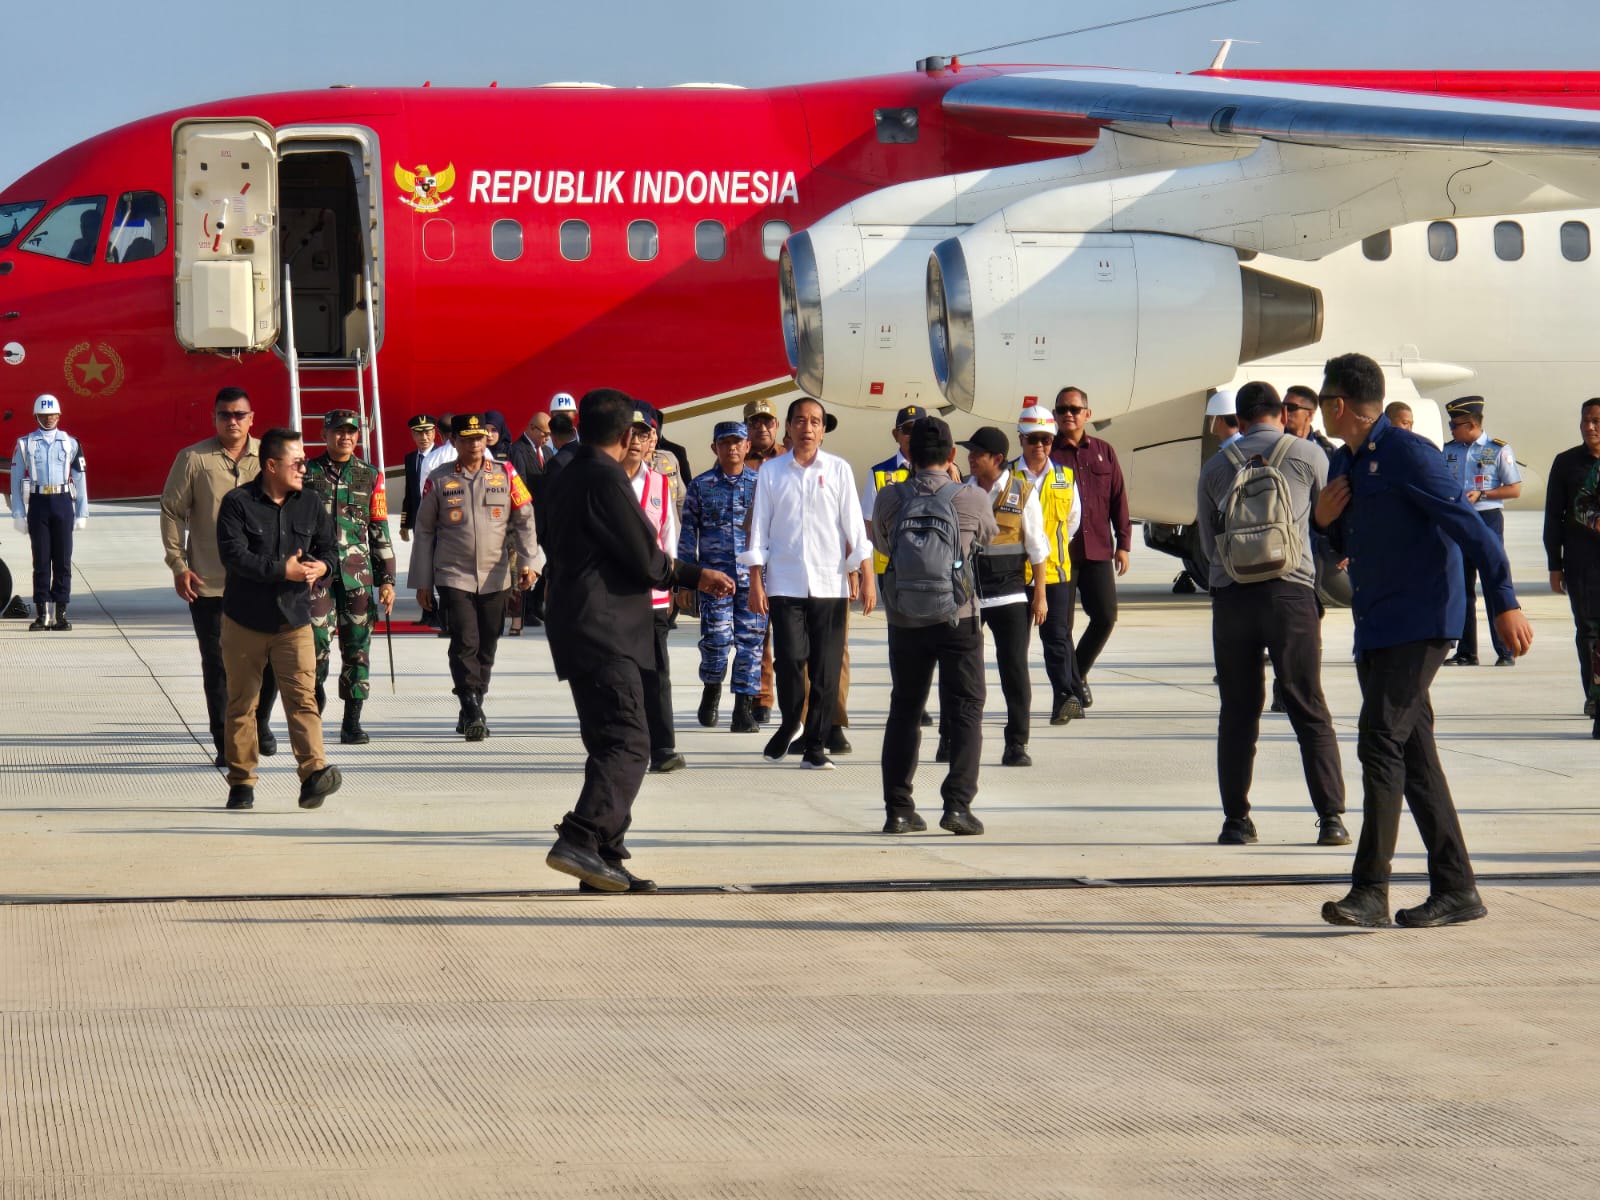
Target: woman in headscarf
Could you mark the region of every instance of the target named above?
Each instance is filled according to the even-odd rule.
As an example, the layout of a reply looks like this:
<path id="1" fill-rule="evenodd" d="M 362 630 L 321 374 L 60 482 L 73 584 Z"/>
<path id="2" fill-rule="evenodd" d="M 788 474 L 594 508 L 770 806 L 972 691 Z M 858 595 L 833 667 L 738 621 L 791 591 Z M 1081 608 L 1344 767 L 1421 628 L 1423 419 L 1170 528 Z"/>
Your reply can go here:
<path id="1" fill-rule="evenodd" d="M 483 415 L 488 431 L 486 457 L 509 462 L 513 442 L 505 416 L 499 410 L 490 410 Z M 511 616 L 510 626 L 504 636 L 518 637 L 522 635 L 523 621 L 523 598 L 514 581 L 507 604 L 507 611 Z M 513 552 L 511 577 L 513 581 L 519 579 L 518 566 Z"/>

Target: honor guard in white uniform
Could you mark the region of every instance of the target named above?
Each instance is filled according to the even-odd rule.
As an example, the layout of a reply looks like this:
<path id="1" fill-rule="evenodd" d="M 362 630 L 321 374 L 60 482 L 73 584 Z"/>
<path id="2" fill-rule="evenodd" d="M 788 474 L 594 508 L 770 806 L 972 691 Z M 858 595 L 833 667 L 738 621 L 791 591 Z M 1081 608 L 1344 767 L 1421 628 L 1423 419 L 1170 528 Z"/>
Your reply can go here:
<path id="1" fill-rule="evenodd" d="M 29 534 L 33 558 L 33 590 L 36 615 L 29 630 L 71 630 L 66 611 L 71 595 L 71 560 L 74 530 L 86 528 L 87 498 L 84 456 L 79 442 L 59 428 L 61 405 L 54 395 L 42 394 L 34 401 L 33 412 L 39 428 L 18 440 L 12 456 L 10 505 L 15 529 Z"/>

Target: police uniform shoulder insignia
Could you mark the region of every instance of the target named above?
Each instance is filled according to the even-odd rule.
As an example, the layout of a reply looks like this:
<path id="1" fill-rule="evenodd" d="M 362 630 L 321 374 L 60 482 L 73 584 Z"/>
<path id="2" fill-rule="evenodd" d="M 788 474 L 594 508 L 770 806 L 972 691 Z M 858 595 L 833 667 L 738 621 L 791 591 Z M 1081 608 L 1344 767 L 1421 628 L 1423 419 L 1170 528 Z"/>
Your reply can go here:
<path id="1" fill-rule="evenodd" d="M 1491 444 L 1498 448 L 1503 448 L 1508 444 L 1505 439 L 1495 438 L 1491 440 Z"/>

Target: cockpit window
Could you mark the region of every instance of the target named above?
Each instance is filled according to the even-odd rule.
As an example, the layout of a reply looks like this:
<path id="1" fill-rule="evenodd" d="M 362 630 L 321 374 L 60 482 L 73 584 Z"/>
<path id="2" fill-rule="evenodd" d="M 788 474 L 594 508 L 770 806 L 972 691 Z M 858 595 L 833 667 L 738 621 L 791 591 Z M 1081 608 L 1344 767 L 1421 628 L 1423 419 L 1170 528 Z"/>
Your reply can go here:
<path id="1" fill-rule="evenodd" d="M 17 202 L 0 205 L 0 249 L 8 247 L 21 231 L 43 207 L 43 201 L 32 201 L 28 202 Z"/>
<path id="2" fill-rule="evenodd" d="M 147 191 L 122 193 L 112 212 L 111 230 L 106 253 L 106 262 L 125 263 L 154 258 L 163 252 L 167 244 L 167 207 L 164 198 L 158 193 Z"/>
<path id="3" fill-rule="evenodd" d="M 49 212 L 22 244 L 22 248 L 30 252 L 87 265 L 93 261 L 106 205 L 105 196 L 72 198 Z"/>

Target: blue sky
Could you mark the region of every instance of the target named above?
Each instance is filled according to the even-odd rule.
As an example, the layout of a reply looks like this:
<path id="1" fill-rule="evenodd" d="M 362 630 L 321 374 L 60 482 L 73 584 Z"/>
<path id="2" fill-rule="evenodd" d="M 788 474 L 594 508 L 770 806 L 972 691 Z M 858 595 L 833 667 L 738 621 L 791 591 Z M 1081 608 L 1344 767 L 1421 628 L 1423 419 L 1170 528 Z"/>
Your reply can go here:
<path id="1" fill-rule="evenodd" d="M 524 84 L 585 78 L 623 86 L 713 80 L 755 87 L 908 70 L 919 56 L 963 50 L 1179 6 L 1193 0 L 1104 0 L 1100 3 L 822 0 L 771 6 L 742 0 L 672 0 L 671 4 L 588 0 L 559 5 L 505 0 L 285 0 L 267 4 L 129 5 L 123 0 L 72 0 L 69 10 L 22 8 L 7 12 L 5 64 L 0 71 L 0 186 L 82 138 L 135 118 L 209 99 L 348 82 L 367 85 Z M 1591 0 L 1532 0 L 1515 4 L 1462 0 L 1240 0 L 1227 6 L 976 58 L 982 60 L 1087 63 L 1177 71 L 1205 67 L 1215 38 L 1233 36 L 1263 43 L 1236 48 L 1232 65 L 1266 67 L 1600 69 L 1600 22 Z"/>

